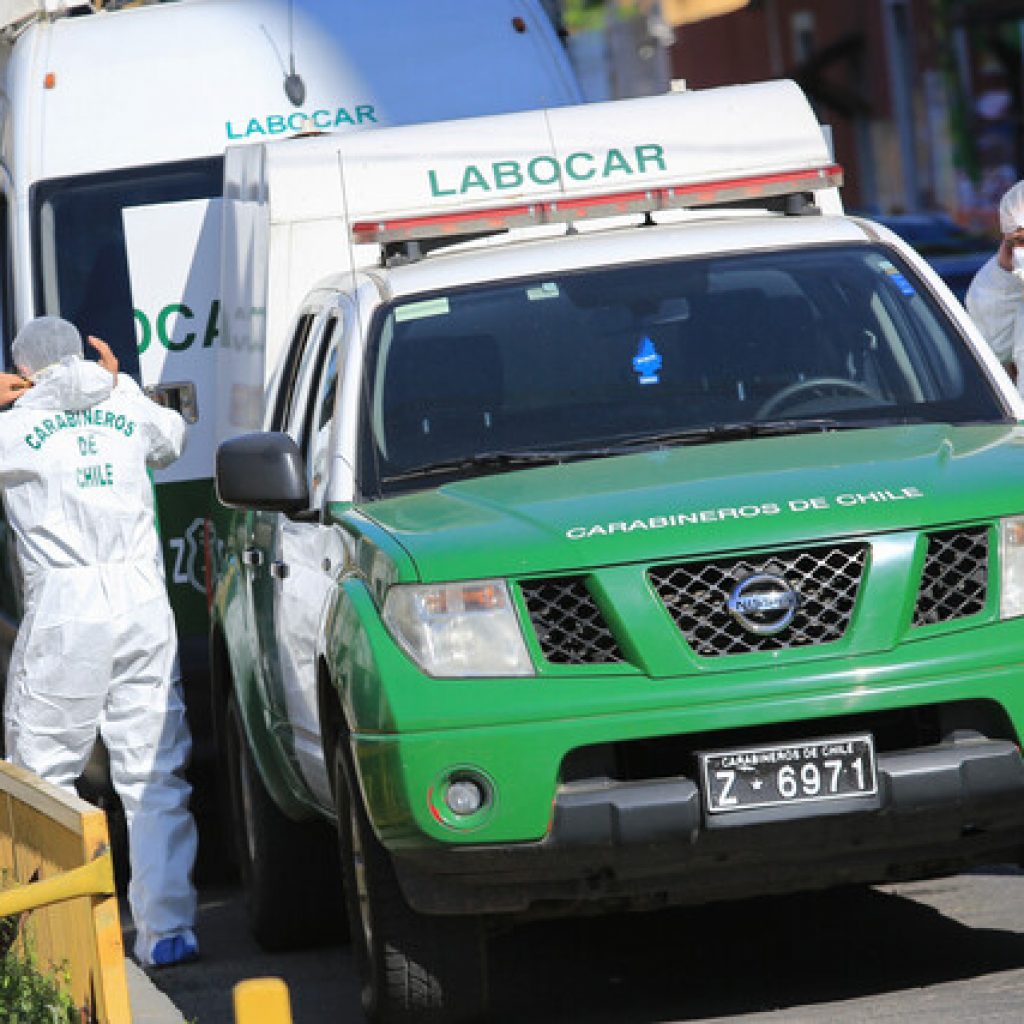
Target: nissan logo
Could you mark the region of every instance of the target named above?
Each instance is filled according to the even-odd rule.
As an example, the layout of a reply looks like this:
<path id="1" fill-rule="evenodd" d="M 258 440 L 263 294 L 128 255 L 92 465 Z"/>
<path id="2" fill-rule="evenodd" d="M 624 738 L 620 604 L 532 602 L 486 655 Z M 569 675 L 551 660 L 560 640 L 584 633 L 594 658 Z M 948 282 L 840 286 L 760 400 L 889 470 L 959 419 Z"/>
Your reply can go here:
<path id="1" fill-rule="evenodd" d="M 782 576 L 766 573 L 749 576 L 734 587 L 727 601 L 727 610 L 745 630 L 760 636 L 771 636 L 780 633 L 790 625 L 800 604 L 800 596 Z"/>

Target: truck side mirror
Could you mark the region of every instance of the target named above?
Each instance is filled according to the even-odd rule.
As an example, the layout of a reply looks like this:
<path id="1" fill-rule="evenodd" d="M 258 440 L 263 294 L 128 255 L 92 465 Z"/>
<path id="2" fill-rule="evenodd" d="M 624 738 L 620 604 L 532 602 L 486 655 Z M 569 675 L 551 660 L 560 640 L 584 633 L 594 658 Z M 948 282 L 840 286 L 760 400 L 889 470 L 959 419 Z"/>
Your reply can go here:
<path id="1" fill-rule="evenodd" d="M 217 449 L 215 477 L 217 496 L 221 503 L 231 508 L 281 512 L 297 512 L 309 507 L 309 493 L 303 456 L 291 436 L 277 432 L 261 432 L 243 435 L 221 443 Z"/>

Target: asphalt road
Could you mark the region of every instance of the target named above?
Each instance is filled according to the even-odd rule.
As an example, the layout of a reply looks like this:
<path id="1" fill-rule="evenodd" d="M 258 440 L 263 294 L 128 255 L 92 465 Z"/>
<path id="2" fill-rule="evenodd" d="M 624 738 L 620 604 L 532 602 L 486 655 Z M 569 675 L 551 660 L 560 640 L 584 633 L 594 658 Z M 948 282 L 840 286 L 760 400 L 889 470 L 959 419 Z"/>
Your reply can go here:
<path id="1" fill-rule="evenodd" d="M 699 1021 L 803 1024 L 818 1022 L 1019 1022 L 1024 1015 L 1024 872 L 1007 867 L 936 881 L 679 910 L 527 925 L 496 936 L 491 945 L 493 1020 L 497 1023 L 644 1024 Z M 290 987 L 294 1024 L 362 1021 L 349 949 L 341 946 L 284 955 L 262 953 L 246 932 L 239 892 L 230 886 L 217 886 L 201 892 L 200 935 L 204 956 L 200 963 L 160 973 L 154 979 L 190 1023 L 233 1024 L 230 992 L 235 981 L 263 975 L 281 976 Z"/>

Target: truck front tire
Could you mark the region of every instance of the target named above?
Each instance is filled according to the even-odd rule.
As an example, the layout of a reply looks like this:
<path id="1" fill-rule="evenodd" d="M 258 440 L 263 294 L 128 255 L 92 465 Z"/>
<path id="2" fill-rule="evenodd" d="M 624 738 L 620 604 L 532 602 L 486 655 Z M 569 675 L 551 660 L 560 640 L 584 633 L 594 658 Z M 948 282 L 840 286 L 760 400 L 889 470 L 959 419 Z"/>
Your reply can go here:
<path id="1" fill-rule="evenodd" d="M 417 914 L 404 899 L 389 855 L 375 835 L 364 808 L 342 736 L 335 746 L 334 766 L 340 852 L 353 953 L 362 984 L 362 1005 L 369 1019 L 377 1024 L 451 1024 L 479 1019 L 485 1011 L 487 999 L 486 944 L 482 922 L 478 917 Z"/>

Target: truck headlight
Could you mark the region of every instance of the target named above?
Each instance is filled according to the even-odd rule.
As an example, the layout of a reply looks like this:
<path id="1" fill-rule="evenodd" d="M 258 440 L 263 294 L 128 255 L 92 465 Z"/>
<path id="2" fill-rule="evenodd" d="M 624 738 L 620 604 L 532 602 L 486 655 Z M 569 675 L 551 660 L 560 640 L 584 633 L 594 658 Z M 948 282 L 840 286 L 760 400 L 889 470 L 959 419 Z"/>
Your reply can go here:
<path id="1" fill-rule="evenodd" d="M 1024 515 L 1002 519 L 1000 523 L 1000 616 L 1005 619 L 1024 615 Z"/>
<path id="2" fill-rule="evenodd" d="M 415 662 L 430 675 L 442 677 L 527 676 L 534 672 L 507 585 L 502 579 L 427 585 L 396 584 L 389 589 L 384 603 L 383 620 L 391 634 Z"/>

